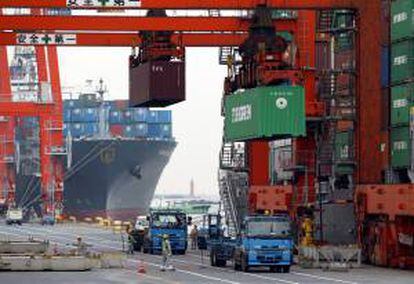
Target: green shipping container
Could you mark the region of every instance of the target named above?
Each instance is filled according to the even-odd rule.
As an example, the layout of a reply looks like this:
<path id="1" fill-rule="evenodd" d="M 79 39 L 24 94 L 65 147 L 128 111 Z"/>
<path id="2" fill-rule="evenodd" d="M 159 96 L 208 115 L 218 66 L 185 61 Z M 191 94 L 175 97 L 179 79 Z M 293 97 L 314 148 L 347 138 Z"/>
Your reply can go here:
<path id="1" fill-rule="evenodd" d="M 391 88 L 391 125 L 395 127 L 396 126 L 400 126 L 404 125 L 407 126 L 410 122 L 410 108 L 411 108 L 414 95 L 414 84 L 412 83 L 410 84 L 402 85 Z"/>
<path id="2" fill-rule="evenodd" d="M 335 134 L 335 156 L 337 161 L 348 161 L 352 158 L 352 154 L 351 149 L 352 149 L 353 133 L 351 132 L 340 132 Z"/>
<path id="3" fill-rule="evenodd" d="M 414 33 L 414 20 L 413 16 L 414 2 L 413 0 L 398 0 L 392 2 L 391 7 L 391 39 L 393 42 L 404 39 L 408 38 L 413 37 Z"/>
<path id="4" fill-rule="evenodd" d="M 410 127 L 399 127 L 397 128 L 392 128 L 391 133 L 391 164 L 393 168 L 406 168 L 410 166 L 411 162 L 411 150 L 410 131 Z"/>
<path id="5" fill-rule="evenodd" d="M 352 174 L 354 170 L 354 166 L 350 165 L 349 163 L 353 158 L 353 151 L 352 153 L 353 145 L 353 132 L 340 132 L 335 134 L 335 161 L 336 159 L 335 172 L 339 175 Z"/>
<path id="6" fill-rule="evenodd" d="M 295 86 L 279 86 L 275 87 L 258 87 L 253 89 L 249 89 L 243 92 L 234 94 L 225 98 L 225 139 L 229 141 L 238 141 L 262 138 L 280 137 L 278 138 L 305 136 L 306 132 L 305 100 L 303 87 Z"/>
<path id="7" fill-rule="evenodd" d="M 398 43 L 394 43 L 391 47 L 391 80 L 392 84 L 400 83 L 406 80 L 414 77 L 414 40 L 407 40 Z"/>

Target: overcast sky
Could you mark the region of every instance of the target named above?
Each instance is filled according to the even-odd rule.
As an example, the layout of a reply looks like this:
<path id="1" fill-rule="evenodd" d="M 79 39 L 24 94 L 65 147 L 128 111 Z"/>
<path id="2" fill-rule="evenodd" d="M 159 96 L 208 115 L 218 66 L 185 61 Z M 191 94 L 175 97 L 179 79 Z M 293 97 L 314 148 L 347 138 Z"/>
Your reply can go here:
<path id="1" fill-rule="evenodd" d="M 186 48 L 186 92 L 187 98 L 186 102 L 170 107 L 173 113 L 173 133 L 176 138 L 178 145 L 158 184 L 157 193 L 189 193 L 190 179 L 194 177 L 196 194 L 218 194 L 217 178 L 218 158 L 223 128 L 222 118 L 220 112 L 223 81 L 227 68 L 218 64 L 218 48 Z M 102 77 L 108 88 L 107 99 L 128 99 L 128 57 L 130 53 L 130 48 L 101 48 L 67 47 L 59 49 L 59 58 L 61 81 L 63 86 L 79 87 L 83 85 L 86 79 L 97 80 Z"/>

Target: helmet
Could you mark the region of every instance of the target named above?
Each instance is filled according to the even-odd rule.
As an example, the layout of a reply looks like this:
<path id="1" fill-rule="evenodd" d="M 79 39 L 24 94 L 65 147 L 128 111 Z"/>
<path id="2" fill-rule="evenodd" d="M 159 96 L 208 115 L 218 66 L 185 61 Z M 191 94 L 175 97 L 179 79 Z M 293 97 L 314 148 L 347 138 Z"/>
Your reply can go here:
<path id="1" fill-rule="evenodd" d="M 164 238 L 162 239 L 168 239 L 169 237 L 169 235 L 168 234 L 164 234 L 162 237 Z"/>
<path id="2" fill-rule="evenodd" d="M 82 238 L 81 236 L 77 236 L 77 240 L 79 241 L 83 239 Z"/>

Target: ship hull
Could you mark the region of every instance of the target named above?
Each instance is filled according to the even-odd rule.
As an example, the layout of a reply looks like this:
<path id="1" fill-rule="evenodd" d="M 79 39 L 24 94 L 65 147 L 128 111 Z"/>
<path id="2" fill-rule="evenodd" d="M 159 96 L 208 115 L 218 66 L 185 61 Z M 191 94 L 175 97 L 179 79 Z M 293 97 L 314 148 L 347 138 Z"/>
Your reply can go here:
<path id="1" fill-rule="evenodd" d="M 71 162 L 65 174 L 64 203 L 64 215 L 73 216 L 78 218 L 97 217 L 110 218 L 114 220 L 134 220 L 136 216 L 146 214 L 149 208 L 158 182 L 164 168 L 167 164 L 176 145 L 175 141 L 168 141 L 124 139 L 104 139 L 94 140 L 72 140 L 71 152 L 68 157 Z M 26 188 L 29 178 L 19 178 L 23 182 L 17 187 Z"/>

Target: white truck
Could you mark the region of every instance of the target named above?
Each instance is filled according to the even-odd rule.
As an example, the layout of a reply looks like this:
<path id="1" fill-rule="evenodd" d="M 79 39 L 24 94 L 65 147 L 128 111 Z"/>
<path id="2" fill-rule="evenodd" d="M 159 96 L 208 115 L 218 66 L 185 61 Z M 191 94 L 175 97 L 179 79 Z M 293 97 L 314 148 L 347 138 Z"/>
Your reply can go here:
<path id="1" fill-rule="evenodd" d="M 14 208 L 16 209 L 10 209 L 7 211 L 6 220 L 6 224 L 9 225 L 15 224 L 22 225 L 23 217 L 23 213 L 22 209 Z"/>

